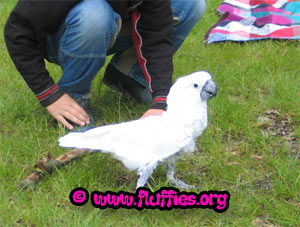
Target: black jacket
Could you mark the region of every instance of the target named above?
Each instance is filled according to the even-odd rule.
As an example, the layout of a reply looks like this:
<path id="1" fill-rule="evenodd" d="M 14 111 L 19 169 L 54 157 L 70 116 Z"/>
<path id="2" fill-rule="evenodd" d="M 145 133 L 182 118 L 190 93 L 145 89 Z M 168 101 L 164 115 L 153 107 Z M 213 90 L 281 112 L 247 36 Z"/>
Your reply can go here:
<path id="1" fill-rule="evenodd" d="M 44 45 L 46 36 L 50 33 L 54 32 L 63 21 L 70 9 L 81 0 L 57 0 L 53 1 L 45 0 L 19 0 L 16 6 L 9 16 L 4 30 L 5 40 L 9 53 L 17 69 L 44 107 L 48 106 L 54 102 L 64 94 L 62 90 L 58 88 L 46 69 L 44 61 L 45 55 Z M 135 28 L 132 33 L 133 40 L 141 67 L 150 86 L 154 100 L 152 107 L 161 109 L 165 108 L 165 98 L 172 83 L 173 63 L 172 65 L 173 47 L 171 39 L 172 19 L 172 13 L 169 0 L 118 0 L 107 0 L 112 7 L 121 17 L 124 21 L 131 15 L 135 24 Z"/>

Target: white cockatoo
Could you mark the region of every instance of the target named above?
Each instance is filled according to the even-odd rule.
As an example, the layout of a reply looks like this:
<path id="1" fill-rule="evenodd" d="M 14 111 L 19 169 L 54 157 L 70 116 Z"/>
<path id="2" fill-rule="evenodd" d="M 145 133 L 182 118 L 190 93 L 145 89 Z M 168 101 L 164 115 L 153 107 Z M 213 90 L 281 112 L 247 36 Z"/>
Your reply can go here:
<path id="1" fill-rule="evenodd" d="M 159 163 L 165 163 L 168 178 L 170 183 L 179 188 L 186 189 L 190 189 L 195 188 L 182 181 L 174 178 L 176 160 L 183 154 L 193 152 L 196 148 L 196 138 L 199 137 L 208 125 L 208 112 L 207 101 L 215 96 L 217 92 L 217 87 L 208 72 L 203 71 L 199 71 L 186 76 L 180 77 L 171 88 L 167 98 L 167 110 L 160 116 L 151 116 L 141 119 L 110 125 L 94 128 L 82 133 L 76 132 L 67 134 L 59 139 L 59 145 L 65 147 L 98 150 L 105 153 L 109 153 L 122 162 L 129 170 L 138 172 L 139 176 L 137 183 L 137 188 L 145 185 L 148 179 Z"/>

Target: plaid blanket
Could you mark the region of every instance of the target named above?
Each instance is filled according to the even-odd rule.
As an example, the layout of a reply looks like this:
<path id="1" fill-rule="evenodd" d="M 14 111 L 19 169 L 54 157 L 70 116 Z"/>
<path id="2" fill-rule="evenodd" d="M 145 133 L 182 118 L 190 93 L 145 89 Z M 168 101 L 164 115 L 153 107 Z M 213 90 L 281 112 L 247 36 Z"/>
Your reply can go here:
<path id="1" fill-rule="evenodd" d="M 226 0 L 217 8 L 217 14 L 221 14 L 221 18 L 207 33 L 205 37 L 205 42 L 208 44 L 221 41 L 245 41 L 267 39 L 300 39 L 300 1 L 286 0 Z"/>

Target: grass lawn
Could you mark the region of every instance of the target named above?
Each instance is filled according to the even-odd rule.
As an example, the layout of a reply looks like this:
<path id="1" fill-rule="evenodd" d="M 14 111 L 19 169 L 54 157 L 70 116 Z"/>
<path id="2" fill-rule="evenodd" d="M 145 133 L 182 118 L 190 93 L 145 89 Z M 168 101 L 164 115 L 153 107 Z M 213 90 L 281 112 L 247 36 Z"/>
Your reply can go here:
<path id="1" fill-rule="evenodd" d="M 73 206 L 69 200 L 69 194 L 72 189 L 79 186 L 84 187 L 90 191 L 131 191 L 136 182 L 136 175 L 125 170 L 120 163 L 108 156 L 100 153 L 85 157 L 74 162 L 44 178 L 34 191 L 23 191 L 19 189 L 19 182 L 32 171 L 35 163 L 49 152 L 54 156 L 58 156 L 69 150 L 58 148 L 57 139 L 65 133 L 64 128 L 55 124 L 51 116 L 42 108 L 17 71 L 8 55 L 2 34 L 0 38 L 0 226 L 233 226 L 300 226 L 300 63 L 300 46 L 298 41 L 265 41 L 240 44 L 227 42 L 205 46 L 202 39 L 208 30 L 219 18 L 214 13 L 221 0 L 208 0 L 206 15 L 195 28 L 174 58 L 175 65 L 174 80 L 178 77 L 197 70 L 206 70 L 212 73 L 218 86 L 218 95 L 209 104 L 210 124 L 197 143 L 199 151 L 177 163 L 176 175 L 191 184 L 196 184 L 201 191 L 216 190 L 225 190 L 230 192 L 231 196 L 229 209 L 223 213 L 217 213 L 209 209 L 174 209 L 170 211 L 122 209 L 96 209 L 89 203 L 81 207 Z M 97 125 L 112 123 L 138 118 L 147 108 L 109 90 L 100 82 L 104 71 L 101 70 L 93 84 L 92 108 Z M 163 168 L 157 168 L 148 186 L 157 191 L 161 186 L 169 186 Z M 6 20 L 16 1 L 0 1 L 0 27 L 2 32 Z M 61 73 L 60 68 L 51 64 L 46 64 L 54 80 L 58 80 Z"/>

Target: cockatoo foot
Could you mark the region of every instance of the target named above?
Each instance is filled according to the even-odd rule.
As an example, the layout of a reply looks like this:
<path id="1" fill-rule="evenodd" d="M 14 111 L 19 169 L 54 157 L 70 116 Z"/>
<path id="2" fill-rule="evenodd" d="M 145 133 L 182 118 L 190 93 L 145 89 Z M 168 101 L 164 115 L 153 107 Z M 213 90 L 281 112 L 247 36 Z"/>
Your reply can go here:
<path id="1" fill-rule="evenodd" d="M 169 179 L 171 184 L 175 186 L 177 188 L 185 190 L 198 190 L 199 188 L 195 185 L 190 185 L 181 180 L 174 178 L 170 179 Z"/>
<path id="2" fill-rule="evenodd" d="M 140 177 L 139 178 L 137 182 L 136 190 L 137 189 L 140 187 L 143 187 L 146 183 L 149 178 L 156 167 L 157 165 L 156 161 L 155 163 L 149 164 L 149 163 L 143 167 L 138 170 L 138 173 Z"/>

